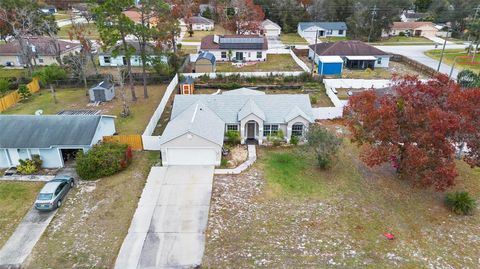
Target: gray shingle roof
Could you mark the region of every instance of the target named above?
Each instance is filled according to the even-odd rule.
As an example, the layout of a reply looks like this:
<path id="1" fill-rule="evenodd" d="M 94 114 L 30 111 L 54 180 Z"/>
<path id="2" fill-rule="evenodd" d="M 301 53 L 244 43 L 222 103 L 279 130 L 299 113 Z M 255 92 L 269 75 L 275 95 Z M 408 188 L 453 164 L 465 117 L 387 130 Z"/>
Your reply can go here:
<path id="1" fill-rule="evenodd" d="M 252 114 L 255 115 L 261 119 L 265 121 L 266 117 L 265 114 L 262 109 L 260 109 L 253 99 L 249 99 L 241 109 L 238 113 L 238 120 L 240 121 L 246 117 Z"/>
<path id="2" fill-rule="evenodd" d="M 299 24 L 300 28 L 302 31 L 305 30 L 310 27 L 315 26 L 328 30 L 347 30 L 347 27 L 345 22 L 300 22 Z"/>
<path id="3" fill-rule="evenodd" d="M 175 96 L 174 105 L 172 111 L 172 118 L 174 118 L 184 111 L 194 103 L 200 101 L 206 105 L 222 119 L 226 123 L 237 123 L 239 112 L 249 100 L 253 100 L 258 107 L 262 110 L 265 115 L 265 123 L 285 123 L 285 119 L 295 105 L 302 110 L 312 123 L 314 119 L 310 102 L 309 96 L 300 94 L 283 94 L 261 95 L 223 95 L 179 95 Z"/>
<path id="4" fill-rule="evenodd" d="M 160 144 L 163 144 L 189 132 L 204 138 L 219 145 L 223 145 L 225 122 L 214 113 L 210 108 L 200 101 L 193 102 L 181 112 L 174 115 L 172 113 L 172 119 L 168 124 L 163 133 L 160 139 Z"/>
<path id="5" fill-rule="evenodd" d="M 0 115 L 0 148 L 49 148 L 52 146 L 86 146 L 90 145 L 95 134 L 98 125 L 102 116 L 94 115 L 43 115 L 39 116 L 33 115 Z"/>

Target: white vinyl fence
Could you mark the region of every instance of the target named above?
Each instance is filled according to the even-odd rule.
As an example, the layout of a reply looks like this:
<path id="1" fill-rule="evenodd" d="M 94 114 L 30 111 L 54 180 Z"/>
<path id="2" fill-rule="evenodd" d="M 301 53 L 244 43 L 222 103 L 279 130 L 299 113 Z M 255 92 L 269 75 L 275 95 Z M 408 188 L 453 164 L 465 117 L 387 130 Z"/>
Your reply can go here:
<path id="1" fill-rule="evenodd" d="M 300 71 L 294 71 L 290 72 L 228 72 L 206 73 L 184 73 L 181 75 L 185 76 L 189 76 L 193 78 L 197 78 L 205 75 L 209 77 L 210 78 L 215 78 L 219 75 L 224 76 L 239 75 L 243 77 L 258 77 L 279 76 L 299 76 L 306 72 Z"/>
<path id="2" fill-rule="evenodd" d="M 177 89 L 178 82 L 178 73 L 172 80 L 167 87 L 167 88 L 163 97 L 157 108 L 153 114 L 143 134 L 143 136 L 151 136 L 153 133 L 155 129 L 158 122 L 159 121 L 168 101 L 173 92 L 173 91 Z M 148 148 L 143 147 L 146 149 Z"/>

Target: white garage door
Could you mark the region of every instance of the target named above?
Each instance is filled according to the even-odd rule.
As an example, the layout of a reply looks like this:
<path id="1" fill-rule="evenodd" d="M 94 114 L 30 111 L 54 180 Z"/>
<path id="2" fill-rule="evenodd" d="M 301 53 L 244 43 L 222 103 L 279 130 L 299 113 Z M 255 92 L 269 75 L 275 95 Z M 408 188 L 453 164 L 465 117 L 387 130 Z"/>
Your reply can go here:
<path id="1" fill-rule="evenodd" d="M 279 36 L 280 34 L 278 30 L 274 29 L 267 29 L 266 35 L 269 36 Z"/>
<path id="2" fill-rule="evenodd" d="M 167 148 L 167 165 L 216 165 L 216 152 L 214 148 Z"/>

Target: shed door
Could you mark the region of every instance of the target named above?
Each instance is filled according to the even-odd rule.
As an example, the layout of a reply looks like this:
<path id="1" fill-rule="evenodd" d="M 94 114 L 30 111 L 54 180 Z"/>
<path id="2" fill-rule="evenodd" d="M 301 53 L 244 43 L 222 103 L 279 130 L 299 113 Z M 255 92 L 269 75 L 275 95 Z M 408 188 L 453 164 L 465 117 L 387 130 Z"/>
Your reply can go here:
<path id="1" fill-rule="evenodd" d="M 217 154 L 215 148 L 167 148 L 167 165 L 216 165 Z"/>
<path id="2" fill-rule="evenodd" d="M 96 102 L 97 101 L 106 102 L 106 98 L 105 91 L 103 90 L 93 90 L 94 94 L 94 98 Z"/>

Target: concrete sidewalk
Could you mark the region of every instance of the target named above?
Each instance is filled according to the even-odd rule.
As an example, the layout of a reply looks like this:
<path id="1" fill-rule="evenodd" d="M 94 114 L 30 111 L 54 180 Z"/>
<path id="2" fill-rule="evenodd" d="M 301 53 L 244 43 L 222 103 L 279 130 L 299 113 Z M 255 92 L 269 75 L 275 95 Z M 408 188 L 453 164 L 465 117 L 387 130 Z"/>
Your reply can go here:
<path id="1" fill-rule="evenodd" d="M 31 252 L 33 248 L 42 235 L 54 216 L 57 210 L 46 212 L 40 212 L 32 207 L 27 213 L 22 221 L 18 226 L 15 231 L 0 251 L 0 268 L 21 268 L 22 264 Z"/>
<path id="2" fill-rule="evenodd" d="M 150 173 L 136 212 L 132 221 L 128 234 L 123 243 L 114 268 L 124 269 L 143 268 L 190 268 L 201 264 L 204 250 L 205 230 L 207 225 L 213 180 L 214 166 L 171 166 L 167 167 L 153 167 Z"/>

